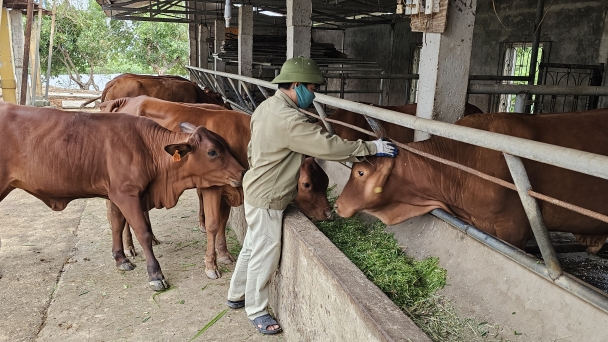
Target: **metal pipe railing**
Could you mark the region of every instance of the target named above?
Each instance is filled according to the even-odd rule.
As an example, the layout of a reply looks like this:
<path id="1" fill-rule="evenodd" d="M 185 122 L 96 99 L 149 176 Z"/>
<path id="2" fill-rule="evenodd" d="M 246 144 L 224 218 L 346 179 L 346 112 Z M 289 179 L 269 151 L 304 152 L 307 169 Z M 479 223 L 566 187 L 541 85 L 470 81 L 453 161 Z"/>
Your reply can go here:
<path id="1" fill-rule="evenodd" d="M 524 93 L 536 95 L 567 95 L 590 96 L 608 96 L 608 87 L 604 86 L 570 86 L 548 85 L 532 85 L 500 84 L 470 84 L 468 88 L 468 94 L 517 94 Z"/>
<path id="2" fill-rule="evenodd" d="M 608 157 L 601 155 L 524 139 L 492 132 L 411 116 L 385 109 L 319 94 L 314 100 L 318 102 L 368 116 L 377 119 L 451 139 L 479 146 L 529 159 L 598 177 L 608 180 Z"/>
<path id="3" fill-rule="evenodd" d="M 354 102 L 321 94 L 316 94 L 316 102 L 358 113 L 377 119 L 451 139 L 491 149 L 505 153 L 598 177 L 608 180 L 608 157 L 596 154 L 525 139 L 442 122 L 408 115 L 377 107 Z M 277 85 L 269 82 L 249 77 L 187 66 L 191 69 L 246 82 L 277 90 Z M 590 87 L 594 88 L 608 88 L 608 87 Z"/>

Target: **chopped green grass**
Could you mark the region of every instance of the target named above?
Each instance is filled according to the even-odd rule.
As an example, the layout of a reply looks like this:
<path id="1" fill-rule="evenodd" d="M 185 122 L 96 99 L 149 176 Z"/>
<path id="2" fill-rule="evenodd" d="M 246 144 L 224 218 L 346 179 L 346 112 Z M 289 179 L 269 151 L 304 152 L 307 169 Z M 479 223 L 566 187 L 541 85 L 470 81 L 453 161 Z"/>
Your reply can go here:
<path id="1" fill-rule="evenodd" d="M 474 320 L 469 318 L 461 319 L 456 315 L 454 307 L 436 292 L 446 285 L 447 272 L 439 266 L 439 258 L 433 257 L 418 261 L 406 255 L 400 247 L 392 234 L 385 231 L 386 225 L 379 221 L 372 223 L 366 223 L 356 216 L 348 219 L 338 217 L 333 221 L 318 222 L 317 226 L 353 263 L 434 341 L 488 341 L 487 322 L 477 325 Z M 331 204 L 337 199 L 330 195 L 334 187 L 329 187 L 328 194 Z M 495 339 L 489 339 L 493 341 L 500 341 Z"/>
<path id="2" fill-rule="evenodd" d="M 397 243 L 392 234 L 385 232 L 385 225 L 378 221 L 372 224 L 367 224 L 355 218 L 346 219 L 338 218 L 333 221 L 318 222 L 319 228 L 353 263 L 393 301 L 400 307 L 411 307 L 416 303 L 428 298 L 439 289 L 444 287 L 446 283 L 446 271 L 438 266 L 438 258 L 429 258 L 421 261 L 417 261 L 405 255 Z"/>

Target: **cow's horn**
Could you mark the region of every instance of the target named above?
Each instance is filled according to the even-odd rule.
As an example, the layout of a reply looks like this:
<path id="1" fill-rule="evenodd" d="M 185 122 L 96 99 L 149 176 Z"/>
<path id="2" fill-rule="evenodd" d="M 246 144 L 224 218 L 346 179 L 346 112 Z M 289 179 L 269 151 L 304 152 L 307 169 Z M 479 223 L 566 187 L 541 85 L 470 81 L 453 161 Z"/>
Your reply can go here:
<path id="1" fill-rule="evenodd" d="M 370 126 L 374 132 L 378 137 L 379 138 L 386 138 L 387 134 L 385 129 L 376 119 L 366 116 L 364 116 Z"/>

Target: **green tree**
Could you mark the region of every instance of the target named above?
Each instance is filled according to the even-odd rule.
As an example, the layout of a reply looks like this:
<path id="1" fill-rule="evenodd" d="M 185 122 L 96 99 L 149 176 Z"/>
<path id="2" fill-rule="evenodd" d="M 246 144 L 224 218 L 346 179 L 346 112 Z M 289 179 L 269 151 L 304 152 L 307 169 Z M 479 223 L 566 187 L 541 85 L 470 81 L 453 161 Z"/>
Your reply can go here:
<path id="1" fill-rule="evenodd" d="M 51 71 L 51 75 L 67 74 L 82 89 L 98 88 L 93 79 L 94 73 L 120 73 L 124 72 L 145 73 L 155 73 L 162 75 L 166 73 L 185 74 L 184 64 L 188 62 L 188 24 L 140 21 L 125 21 L 109 19 L 95 0 L 89 0 L 86 6 L 78 7 L 66 0 L 60 0 L 57 7 L 56 24 Z M 51 20 L 50 16 L 44 16 L 41 34 L 41 65 L 44 73 L 47 65 Z"/>
<path id="2" fill-rule="evenodd" d="M 166 73 L 185 74 L 184 64 L 188 62 L 188 54 L 189 50 L 188 39 L 188 24 L 158 22 L 138 21 L 133 23 L 133 32 L 134 38 L 131 47 L 126 51 L 130 58 L 143 66 L 149 67 L 157 74 L 162 75 Z"/>
<path id="3" fill-rule="evenodd" d="M 57 7 L 56 23 L 51 74 L 56 75 L 65 73 L 82 89 L 90 89 L 91 85 L 94 89 L 99 90 L 93 79 L 93 74 L 103 70 L 111 59 L 115 57 L 119 50 L 130 44 L 128 25 L 124 22 L 108 19 L 98 4 L 93 0 L 89 0 L 85 10 L 74 6 L 67 0 L 63 0 Z M 41 32 L 41 44 L 48 44 L 50 32 L 50 18 L 46 17 Z M 48 46 L 41 45 L 42 66 L 45 70 L 48 57 Z"/>

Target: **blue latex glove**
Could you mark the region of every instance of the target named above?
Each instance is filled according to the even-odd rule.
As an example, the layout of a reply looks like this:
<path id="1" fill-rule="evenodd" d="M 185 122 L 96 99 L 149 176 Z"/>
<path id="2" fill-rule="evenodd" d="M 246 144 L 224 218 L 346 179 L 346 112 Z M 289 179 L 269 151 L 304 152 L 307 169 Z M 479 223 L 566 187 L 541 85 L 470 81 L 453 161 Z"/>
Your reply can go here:
<path id="1" fill-rule="evenodd" d="M 388 157 L 394 158 L 398 153 L 398 149 L 397 149 L 396 145 L 389 141 L 384 141 L 381 139 L 376 140 L 372 141 L 376 146 L 377 151 L 375 155 L 375 156 Z"/>

